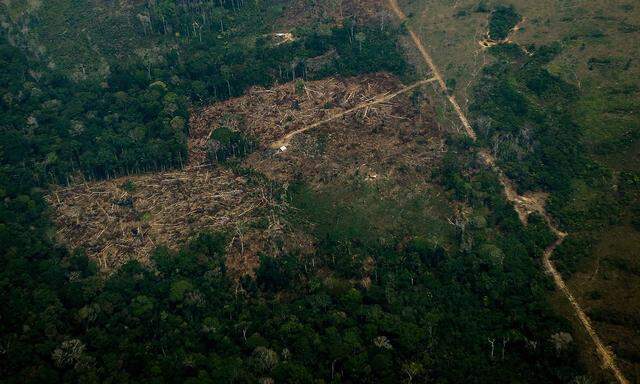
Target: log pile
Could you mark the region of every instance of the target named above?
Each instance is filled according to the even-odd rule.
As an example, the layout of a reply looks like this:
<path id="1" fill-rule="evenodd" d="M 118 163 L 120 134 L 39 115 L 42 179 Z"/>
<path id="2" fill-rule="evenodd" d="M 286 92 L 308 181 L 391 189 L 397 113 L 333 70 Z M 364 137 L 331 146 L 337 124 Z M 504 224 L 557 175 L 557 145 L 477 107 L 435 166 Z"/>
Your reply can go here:
<path id="1" fill-rule="evenodd" d="M 371 100 L 377 96 L 395 91 L 402 87 L 398 79 L 388 74 L 378 73 L 359 76 L 347 79 L 329 78 L 323 80 L 300 83 L 292 82 L 269 89 L 254 87 L 244 96 L 212 105 L 192 114 L 190 122 L 190 135 L 189 142 L 190 164 L 194 165 L 203 164 L 207 160 L 206 152 L 211 134 L 215 129 L 224 126 L 234 130 L 239 130 L 256 139 L 265 147 L 290 132 L 339 113 Z M 375 116 L 377 108 L 362 112 L 367 117 Z"/>
<path id="2" fill-rule="evenodd" d="M 84 248 L 88 255 L 96 261 L 102 270 L 111 271 L 132 258 L 146 264 L 153 250 L 160 245 L 175 248 L 194 235 L 204 231 L 229 230 L 233 232 L 250 224 L 257 217 L 265 217 L 277 207 L 270 191 L 230 172 L 222 169 L 212 170 L 201 168 L 193 168 L 188 170 L 134 176 L 102 181 L 78 184 L 70 187 L 53 189 L 47 198 L 55 213 L 53 218 L 58 227 L 57 234 L 58 240 L 73 249 L 79 247 Z M 269 228 L 260 231 L 262 237 L 269 237 Z M 229 247 L 236 247 L 234 238 Z"/>

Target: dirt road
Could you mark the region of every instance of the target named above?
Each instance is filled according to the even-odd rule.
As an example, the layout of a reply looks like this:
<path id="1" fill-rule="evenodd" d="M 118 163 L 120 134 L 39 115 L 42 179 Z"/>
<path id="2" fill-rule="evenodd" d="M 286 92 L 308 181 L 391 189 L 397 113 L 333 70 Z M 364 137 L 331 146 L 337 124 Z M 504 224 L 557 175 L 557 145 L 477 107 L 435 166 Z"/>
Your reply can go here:
<path id="1" fill-rule="evenodd" d="M 418 35 L 409 26 L 408 31 L 413 41 L 428 67 L 444 92 L 447 92 L 447 97 L 450 103 L 453 107 L 460 120 L 467 135 L 476 141 L 476 135 L 458 103 L 453 95 L 446 91 L 447 87 L 444 79 L 441 73 L 429 54 Z M 396 0 L 388 0 L 388 4 L 400 20 L 405 20 L 406 16 L 398 5 Z"/>
<path id="2" fill-rule="evenodd" d="M 361 104 L 332 116 L 328 118 L 291 132 L 287 134 L 282 138 L 270 144 L 270 148 L 277 149 L 288 146 L 292 138 L 299 134 L 328 123 L 334 120 L 359 110 L 367 108 L 377 104 L 383 103 L 388 101 L 419 86 L 427 84 L 438 80 L 434 76 L 433 78 L 422 80 L 405 87 L 391 94 L 387 94 L 379 95 L 369 102 Z"/>
<path id="3" fill-rule="evenodd" d="M 620 384 L 625 384 L 629 383 L 617 366 L 613 353 L 604 346 L 592 325 L 590 320 L 566 285 L 551 259 L 553 252 L 563 241 L 567 234 L 558 229 L 540 201 L 534 198 L 518 195 L 512 183 L 500 169 L 497 165 L 492 155 L 487 150 L 482 150 L 478 154 L 485 164 L 495 170 L 498 174 L 506 197 L 514 206 L 521 220 L 525 223 L 528 215 L 532 212 L 536 212 L 544 217 L 550 228 L 557 235 L 557 240 L 546 249 L 543 256 L 543 264 L 545 269 L 552 277 L 556 286 L 565 296 L 572 306 L 576 315 L 587 333 L 591 338 L 602 361 L 604 367 L 610 370 Z M 446 85 L 440 72 L 419 37 L 408 24 L 407 29 L 411 38 L 442 89 L 446 91 Z M 475 141 L 477 137 L 464 113 L 453 96 L 449 94 L 448 99 L 455 110 L 468 135 Z M 387 0 L 388 5 L 398 17 L 402 21 L 406 20 L 406 16 L 398 5 L 397 0 Z"/>

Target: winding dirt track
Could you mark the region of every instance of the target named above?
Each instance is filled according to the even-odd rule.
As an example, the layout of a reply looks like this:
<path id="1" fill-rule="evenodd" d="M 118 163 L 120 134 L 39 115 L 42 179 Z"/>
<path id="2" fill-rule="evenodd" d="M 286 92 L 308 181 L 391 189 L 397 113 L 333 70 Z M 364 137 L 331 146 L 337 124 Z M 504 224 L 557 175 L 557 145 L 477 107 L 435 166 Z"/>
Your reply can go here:
<path id="1" fill-rule="evenodd" d="M 277 149 L 288 145 L 292 138 L 299 134 L 307 131 L 359 110 L 367 108 L 390 100 L 419 86 L 437 81 L 436 77 L 433 78 L 422 80 L 407 86 L 393 93 L 379 95 L 369 102 L 360 104 L 354 107 L 334 115 L 328 118 L 291 132 L 287 134 L 279 140 L 270 144 L 270 148 Z"/>
<path id="2" fill-rule="evenodd" d="M 605 368 L 609 369 L 620 384 L 628 384 L 629 382 L 617 366 L 614 355 L 601 341 L 592 325 L 590 320 L 566 285 L 551 259 L 553 252 L 563 241 L 567 234 L 558 229 L 545 209 L 543 204 L 530 198 L 518 195 L 512 183 L 496 164 L 492 155 L 485 150 L 481 150 L 479 156 L 486 165 L 493 168 L 498 174 L 507 199 L 512 202 L 521 220 L 525 223 L 529 213 L 536 212 L 543 216 L 551 229 L 557 235 L 557 240 L 546 248 L 543 257 L 543 264 L 546 271 L 551 275 L 556 286 L 565 296 L 572 306 L 576 315 L 593 342 Z M 440 72 L 419 37 L 413 30 L 410 25 L 406 25 L 411 38 L 442 89 L 446 91 L 446 85 Z M 467 134 L 475 141 L 477 137 L 464 113 L 452 94 L 447 94 L 449 101 L 455 110 Z M 386 0 L 389 6 L 401 21 L 405 21 L 407 17 L 399 6 L 396 0 Z"/>

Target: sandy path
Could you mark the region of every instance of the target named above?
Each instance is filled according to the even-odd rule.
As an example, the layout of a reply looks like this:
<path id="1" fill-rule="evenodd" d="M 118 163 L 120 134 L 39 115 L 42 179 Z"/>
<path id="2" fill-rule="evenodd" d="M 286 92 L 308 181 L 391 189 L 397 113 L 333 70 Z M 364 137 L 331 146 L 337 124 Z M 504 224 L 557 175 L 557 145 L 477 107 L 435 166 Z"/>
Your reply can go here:
<path id="1" fill-rule="evenodd" d="M 521 220 L 526 223 L 526 218 L 530 212 L 537 212 L 543 216 L 551 229 L 557 236 L 557 240 L 546 249 L 543 256 L 543 263 L 545 270 L 552 276 L 556 286 L 565 296 L 572 306 L 576 315 L 593 342 L 604 366 L 610 370 L 620 384 L 628 384 L 629 382 L 618 368 L 613 354 L 601 341 L 592 325 L 590 320 L 567 286 L 551 260 L 551 256 L 555 250 L 563 241 L 567 235 L 555 226 L 551 218 L 544 208 L 544 205 L 532 198 L 518 195 L 512 183 L 497 166 L 494 158 L 489 152 L 483 150 L 478 153 L 486 165 L 492 167 L 498 174 L 507 199 L 512 202 Z M 446 85 L 440 72 L 418 36 L 408 24 L 407 29 L 414 43 L 437 80 L 442 89 L 446 90 Z M 448 98 L 469 136 L 475 141 L 477 137 L 464 113 L 453 96 L 448 93 Z M 406 20 L 406 16 L 400 8 L 396 0 L 387 0 L 388 4 L 401 21 Z"/>

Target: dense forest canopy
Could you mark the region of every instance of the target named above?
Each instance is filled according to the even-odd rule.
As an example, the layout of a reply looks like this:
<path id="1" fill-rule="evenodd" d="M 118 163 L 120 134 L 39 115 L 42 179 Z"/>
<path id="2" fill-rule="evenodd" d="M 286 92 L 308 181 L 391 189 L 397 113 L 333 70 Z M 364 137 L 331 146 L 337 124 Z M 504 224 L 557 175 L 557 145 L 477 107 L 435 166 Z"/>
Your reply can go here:
<path id="1" fill-rule="evenodd" d="M 489 30 L 488 34 L 491 39 L 500 41 L 506 39 L 511 31 L 517 24 L 521 20 L 521 16 L 516 11 L 513 6 L 509 6 L 499 5 L 492 11 L 489 22 Z"/>

